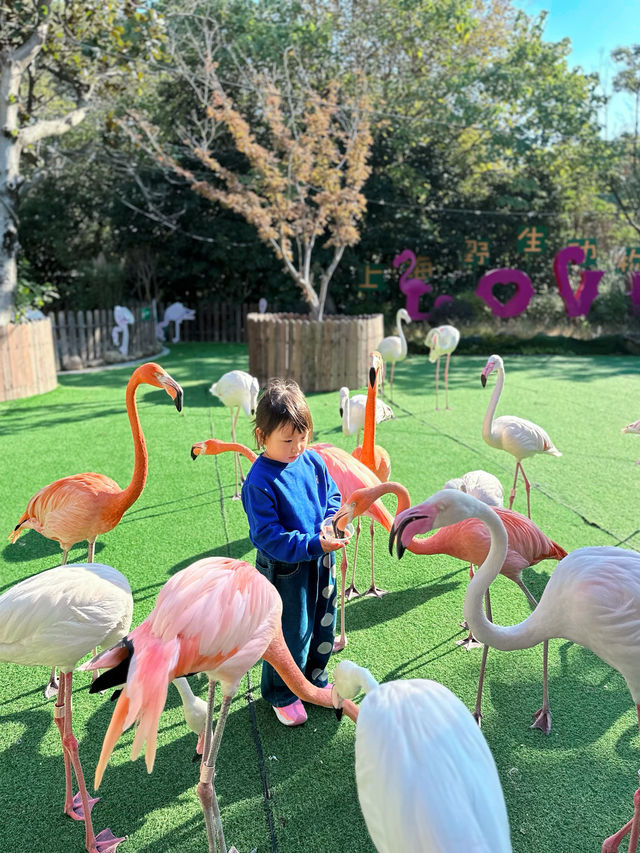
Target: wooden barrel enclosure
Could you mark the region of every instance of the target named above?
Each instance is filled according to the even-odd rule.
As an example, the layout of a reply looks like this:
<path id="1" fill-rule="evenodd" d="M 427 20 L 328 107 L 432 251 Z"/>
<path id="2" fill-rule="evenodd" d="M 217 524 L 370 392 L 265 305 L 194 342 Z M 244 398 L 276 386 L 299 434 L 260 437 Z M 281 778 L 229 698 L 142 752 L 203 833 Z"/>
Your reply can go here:
<path id="1" fill-rule="evenodd" d="M 370 353 L 384 337 L 383 314 L 350 316 L 342 315 L 328 315 L 321 321 L 311 321 L 307 315 L 281 313 L 277 314 L 248 313 L 247 318 L 247 331 L 250 373 L 258 378 L 262 388 L 270 377 L 279 376 L 295 379 L 305 393 L 336 390 L 343 386 L 358 388 L 366 385 Z"/>
<path id="2" fill-rule="evenodd" d="M 49 318 L 0 326 L 0 368 L 1 372 L 0 391 L 0 402 L 27 397 L 53 390 L 57 385 L 56 366 L 51 323 Z"/>

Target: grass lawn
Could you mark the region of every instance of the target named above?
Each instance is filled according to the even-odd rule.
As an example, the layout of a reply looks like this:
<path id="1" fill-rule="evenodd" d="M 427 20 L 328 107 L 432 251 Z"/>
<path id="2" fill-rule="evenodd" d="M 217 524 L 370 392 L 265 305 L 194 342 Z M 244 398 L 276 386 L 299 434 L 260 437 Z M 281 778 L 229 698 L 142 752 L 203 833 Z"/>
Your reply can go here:
<path id="1" fill-rule="evenodd" d="M 496 761 L 505 795 L 515 853 L 598 853 L 603 839 L 630 818 L 640 756 L 635 708 L 622 677 L 585 648 L 556 639 L 550 643 L 550 697 L 554 731 L 547 737 L 529 729 L 532 712 L 541 705 L 541 648 L 488 655 L 482 728 Z M 135 601 L 134 626 L 150 612 L 159 589 L 174 572 L 207 555 L 254 559 L 242 503 L 233 500 L 233 456 L 190 458 L 191 443 L 213 436 L 229 440 L 231 415 L 207 390 L 226 370 L 249 367 L 246 346 L 221 344 L 179 344 L 159 361 L 184 388 L 184 412 L 179 416 L 165 392 L 141 385 L 137 399 L 149 455 L 148 480 L 141 496 L 116 528 L 98 540 L 95 559 L 115 566 L 129 578 Z M 640 546 L 637 511 L 640 441 L 619 429 L 640 416 L 640 378 L 635 357 L 506 356 L 506 383 L 496 414 L 517 414 L 545 427 L 563 457 L 538 456 L 523 463 L 532 485 L 532 520 L 568 551 L 588 544 Z M 353 770 L 354 726 L 324 709 L 310 707 L 308 724 L 294 731 L 281 726 L 260 696 L 258 665 L 243 682 L 233 704 L 219 754 L 216 784 L 227 841 L 241 852 L 373 853 L 359 808 Z M 386 531 L 376 529 L 376 582 L 390 592 L 381 599 L 356 599 L 346 605 L 348 647 L 330 662 L 345 656 L 369 668 L 379 681 L 419 676 L 442 682 L 473 708 L 481 650 L 465 651 L 457 646 L 468 567 L 450 557 L 388 556 Z M 62 476 L 91 470 L 106 474 L 125 487 L 134 467 L 131 436 L 123 393 L 132 367 L 84 374 L 59 376 L 59 388 L 41 396 L 0 405 L 1 476 L 0 529 L 9 534 L 37 489 Z M 434 411 L 434 369 L 425 356 L 413 356 L 397 366 L 394 387 L 395 420 L 379 425 L 376 441 L 390 451 L 393 478 L 407 485 L 415 504 L 439 489 L 447 479 L 479 467 L 498 475 L 509 494 L 515 462 L 482 442 L 481 424 L 495 381 L 494 374 L 482 390 L 479 376 L 487 358 L 453 355 L 449 411 Z M 64 784 L 61 748 L 50 702 L 41 696 L 48 670 L 1 664 L 0 669 L 0 800 L 3 805 L 2 851 L 63 853 L 83 849 L 83 828 L 62 815 Z M 116 835 L 129 835 L 122 853 L 202 853 L 207 837 L 195 790 L 199 767 L 191 762 L 196 738 L 185 726 L 177 692 L 171 686 L 161 722 L 154 773 L 148 776 L 143 761 L 130 762 L 131 729 L 122 736 L 109 762 L 93 814 L 95 832 L 109 825 Z M 89 673 L 75 676 L 74 727 L 89 788 L 113 705 L 107 696 L 89 696 Z M 1 591 L 29 575 L 59 564 L 60 547 L 32 530 L 0 551 Z M 356 441 L 341 434 L 337 392 L 309 395 L 317 439 L 352 450 Z M 529 614 L 527 601 L 514 584 L 500 576 L 492 587 L 493 617 L 500 624 L 513 624 Z M 555 564 L 549 560 L 525 571 L 526 584 L 538 598 Z M 359 587 L 368 586 L 366 544 L 359 558 Z M 253 447 L 249 422 L 241 415 L 237 438 Z M 72 549 L 69 560 L 86 560 L 85 543 Z M 526 512 L 525 491 L 520 485 L 514 508 Z M 205 697 L 206 681 L 193 678 L 194 690 Z"/>

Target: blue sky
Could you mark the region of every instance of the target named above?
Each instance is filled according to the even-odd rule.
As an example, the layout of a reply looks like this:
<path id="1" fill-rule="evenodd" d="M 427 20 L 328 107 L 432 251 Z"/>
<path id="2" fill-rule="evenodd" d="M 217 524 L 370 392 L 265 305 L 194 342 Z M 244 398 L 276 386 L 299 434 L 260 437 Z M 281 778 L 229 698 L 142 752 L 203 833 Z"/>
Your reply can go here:
<path id="1" fill-rule="evenodd" d="M 531 15 L 536 15 L 545 9 L 548 13 L 544 33 L 545 40 L 558 41 L 567 36 L 571 41 L 572 51 L 568 59 L 570 65 L 580 65 L 585 72 L 599 72 L 604 92 L 613 96 L 607 111 L 601 118 L 606 127 L 604 132 L 609 138 L 624 129 L 631 130 L 633 123 L 632 97 L 612 92 L 612 81 L 618 68 L 610 59 L 610 51 L 617 47 L 640 43 L 640 0 L 514 0 L 514 5 Z"/>

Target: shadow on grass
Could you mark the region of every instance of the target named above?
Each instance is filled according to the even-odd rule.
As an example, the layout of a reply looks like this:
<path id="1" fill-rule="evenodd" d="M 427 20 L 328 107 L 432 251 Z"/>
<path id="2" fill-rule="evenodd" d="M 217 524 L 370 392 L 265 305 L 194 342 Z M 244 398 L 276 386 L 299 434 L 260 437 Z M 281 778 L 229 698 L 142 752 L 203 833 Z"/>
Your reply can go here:
<path id="1" fill-rule="evenodd" d="M 389 592 L 381 599 L 363 596 L 348 603 L 345 610 L 347 626 L 349 631 L 362 630 L 396 618 L 415 608 L 420 607 L 434 598 L 447 593 L 457 588 L 458 584 L 453 582 L 444 583 L 442 578 L 434 583 L 393 592 Z M 428 613 L 425 618 L 426 623 L 428 619 Z"/>

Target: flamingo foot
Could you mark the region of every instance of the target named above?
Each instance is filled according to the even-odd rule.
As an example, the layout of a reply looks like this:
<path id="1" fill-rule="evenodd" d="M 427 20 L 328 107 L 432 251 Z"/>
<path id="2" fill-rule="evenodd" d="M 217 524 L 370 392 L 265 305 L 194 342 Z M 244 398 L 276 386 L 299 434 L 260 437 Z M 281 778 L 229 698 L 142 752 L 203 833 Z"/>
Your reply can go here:
<path id="1" fill-rule="evenodd" d="M 550 734 L 551 730 L 551 716 L 549 708 L 545 708 L 543 707 L 534 713 L 533 716 L 534 721 L 530 728 L 533 729 L 539 729 L 545 734 Z"/>
<path id="2" fill-rule="evenodd" d="M 59 685 L 57 678 L 51 678 L 45 688 L 43 692 L 44 697 L 47 699 L 53 698 L 57 696 Z"/>
<path id="3" fill-rule="evenodd" d="M 456 641 L 456 645 L 460 646 L 464 648 L 468 651 L 475 648 L 479 648 L 483 645 L 477 641 L 471 632 L 470 632 L 466 638 L 462 639 Z"/>
<path id="4" fill-rule="evenodd" d="M 127 836 L 121 837 L 115 837 L 110 829 L 106 828 L 98 833 L 95 837 L 95 841 L 88 853 L 114 853 L 120 843 L 127 840 Z"/>
<path id="5" fill-rule="evenodd" d="M 240 493 L 239 495 L 237 491 L 236 492 L 232 497 L 232 500 L 240 500 L 241 498 Z"/>
<path id="6" fill-rule="evenodd" d="M 476 721 L 476 724 L 477 722 L 479 728 L 481 728 L 481 724 L 482 716 L 481 711 L 477 709 L 475 709 L 472 713 L 472 715 Z"/>
<path id="7" fill-rule="evenodd" d="M 361 593 L 357 590 L 353 584 L 350 584 L 348 588 L 345 591 L 345 599 L 348 601 L 354 598 L 360 597 Z"/>
<path id="8" fill-rule="evenodd" d="M 74 820 L 81 821 L 85 821 L 85 816 L 80 791 L 73 798 L 69 807 L 65 807 L 65 813 Z M 101 798 L 97 797 L 95 798 L 88 796 L 89 812 L 91 813 L 94 805 Z"/>
<path id="9" fill-rule="evenodd" d="M 334 653 L 338 652 L 345 648 L 348 642 L 348 638 L 345 636 L 343 637 L 338 637 L 334 640 L 333 649 Z"/>
<path id="10" fill-rule="evenodd" d="M 365 592 L 365 596 L 368 596 L 380 598 L 387 594 L 388 590 L 381 589 L 373 585 Z"/>
<path id="11" fill-rule="evenodd" d="M 461 627 L 465 629 L 469 629 L 469 626 L 466 620 L 463 620 L 460 624 Z"/>

